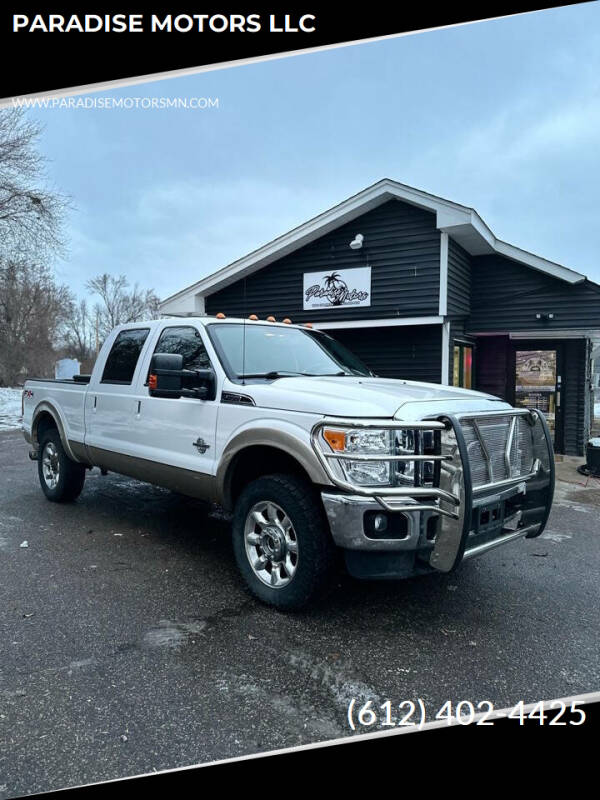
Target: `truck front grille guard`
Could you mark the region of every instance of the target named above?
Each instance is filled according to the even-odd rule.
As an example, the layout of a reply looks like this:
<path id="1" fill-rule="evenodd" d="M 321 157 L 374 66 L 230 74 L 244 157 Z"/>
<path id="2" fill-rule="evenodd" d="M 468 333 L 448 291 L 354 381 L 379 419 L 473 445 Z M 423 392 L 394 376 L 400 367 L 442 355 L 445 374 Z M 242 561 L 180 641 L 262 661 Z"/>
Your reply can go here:
<path id="1" fill-rule="evenodd" d="M 542 520 L 510 535 L 477 548 L 481 552 L 505 541 L 520 536 L 539 536 L 543 530 L 549 515 L 554 486 L 554 466 L 552 442 L 544 416 L 538 410 L 513 409 L 506 411 L 474 414 L 446 415 L 437 419 L 408 422 L 330 418 L 322 420 L 313 427 L 311 434 L 312 447 L 331 483 L 346 492 L 375 499 L 384 509 L 394 512 L 432 511 L 440 515 L 440 525 L 429 560 L 431 566 L 442 572 L 449 572 L 459 564 L 465 554 L 467 540 L 470 529 L 473 506 L 473 494 L 522 483 L 543 473 L 548 476 L 549 500 Z M 496 416 L 514 417 L 525 416 L 530 424 L 533 453 L 537 456 L 533 462 L 531 472 L 473 488 L 470 460 L 462 424 L 465 420 L 484 419 Z M 340 478 L 332 469 L 329 461 L 412 461 L 416 464 L 425 461 L 435 462 L 435 486 L 372 487 L 357 485 Z M 399 455 L 391 454 L 354 454 L 327 452 L 321 445 L 328 447 L 320 435 L 325 427 L 355 429 L 373 429 L 412 430 L 415 434 L 415 453 Z M 421 433 L 425 430 L 440 432 L 436 454 L 423 454 Z M 512 419 L 503 459 L 509 468 L 515 425 Z M 406 498 L 414 501 L 423 498 L 430 502 L 395 503 L 394 498 Z M 415 483 L 420 479 L 420 472 L 415 469 Z"/>
<path id="2" fill-rule="evenodd" d="M 472 438 L 467 443 L 467 450 L 472 470 L 473 490 L 476 495 L 508 486 L 516 482 L 526 481 L 536 476 L 543 466 L 547 471 L 549 458 L 547 452 L 538 453 L 538 457 L 534 457 L 536 450 L 534 432 L 540 412 L 525 409 L 513 409 L 488 412 L 462 413 L 455 416 L 464 433 Z M 493 444 L 499 449 L 498 456 L 494 464 L 494 454 L 490 449 L 485 431 L 490 425 L 501 430 L 501 437 L 506 436 L 505 440 L 493 440 Z M 519 468 L 524 465 L 515 462 L 515 456 L 518 456 L 520 446 L 528 452 L 531 469 L 525 473 Z M 483 466 L 485 476 L 484 480 L 477 480 Z"/>

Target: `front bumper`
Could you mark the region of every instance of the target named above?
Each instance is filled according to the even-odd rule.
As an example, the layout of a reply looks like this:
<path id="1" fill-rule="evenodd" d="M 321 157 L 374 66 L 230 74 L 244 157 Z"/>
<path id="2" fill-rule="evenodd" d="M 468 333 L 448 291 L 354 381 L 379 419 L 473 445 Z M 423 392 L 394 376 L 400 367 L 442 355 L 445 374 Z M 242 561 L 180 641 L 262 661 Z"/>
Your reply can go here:
<path id="1" fill-rule="evenodd" d="M 554 491 L 554 461 L 550 435 L 543 415 L 536 411 L 510 411 L 515 417 L 528 413 L 532 439 L 538 449 L 530 473 L 473 487 L 468 454 L 460 417 L 450 416 L 431 420 L 430 424 L 443 423 L 440 451 L 442 455 L 438 486 L 414 489 L 406 487 L 389 491 L 350 487 L 329 471 L 338 490 L 322 492 L 322 499 L 334 541 L 346 554 L 346 562 L 351 572 L 359 577 L 400 577 L 432 571 L 451 572 L 462 561 L 519 538 L 540 536 L 548 519 Z M 394 535 L 374 534 L 365 524 L 366 517 L 378 513 L 386 517 L 402 515 L 403 526 L 394 525 Z M 410 423 L 396 423 L 407 428 Z M 512 442 L 506 447 L 509 456 Z M 422 429 L 426 422 L 417 423 Z"/>

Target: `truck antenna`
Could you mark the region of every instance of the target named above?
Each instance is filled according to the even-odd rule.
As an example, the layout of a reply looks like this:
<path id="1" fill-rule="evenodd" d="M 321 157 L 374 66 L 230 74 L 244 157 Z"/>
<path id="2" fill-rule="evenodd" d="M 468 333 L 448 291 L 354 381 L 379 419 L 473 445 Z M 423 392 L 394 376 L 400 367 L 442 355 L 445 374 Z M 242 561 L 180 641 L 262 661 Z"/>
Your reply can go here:
<path id="1" fill-rule="evenodd" d="M 244 276 L 243 283 L 243 306 L 244 310 L 243 325 L 242 357 L 242 385 L 246 385 L 245 375 L 246 373 L 246 364 L 245 360 L 246 354 L 246 327 L 247 305 L 246 276 Z"/>

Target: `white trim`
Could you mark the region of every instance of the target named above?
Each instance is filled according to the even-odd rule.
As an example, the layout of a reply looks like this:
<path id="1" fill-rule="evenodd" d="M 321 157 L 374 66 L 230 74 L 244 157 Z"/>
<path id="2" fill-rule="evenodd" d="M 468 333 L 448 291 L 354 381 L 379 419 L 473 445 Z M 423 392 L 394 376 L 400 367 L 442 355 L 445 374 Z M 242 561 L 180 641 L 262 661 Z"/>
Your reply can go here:
<path id="1" fill-rule="evenodd" d="M 591 329 L 587 330 L 583 329 L 575 329 L 571 330 L 565 329 L 559 329 L 555 330 L 547 329 L 542 330 L 516 331 L 508 331 L 504 330 L 496 331 L 491 331 L 469 332 L 468 336 L 477 337 L 507 337 L 510 339 L 568 339 L 593 338 L 594 333 L 600 334 L 600 330 Z"/>
<path id="2" fill-rule="evenodd" d="M 584 275 L 498 240 L 475 210 L 404 184 L 385 178 L 317 216 L 166 299 L 161 304 L 162 313 L 168 313 L 168 306 L 175 301 L 187 300 L 196 295 L 206 296 L 260 269 L 393 198 L 436 213 L 436 226 L 443 232 L 453 235 L 466 249 L 478 254 L 495 252 L 572 284 L 586 280 Z"/>
<path id="3" fill-rule="evenodd" d="M 586 279 L 586 276 L 576 272 L 559 264 L 550 261 L 537 255 L 495 238 L 494 248 L 497 253 L 520 263 L 523 263 L 535 269 L 572 284 L 578 283 Z"/>
<path id="4" fill-rule="evenodd" d="M 549 330 L 543 330 L 545 331 L 510 332 L 509 337 L 511 340 L 516 339 L 538 339 L 542 340 L 551 339 L 586 339 L 591 338 L 591 331 L 577 330 L 570 331 L 566 330 L 553 331 Z"/>
<path id="5" fill-rule="evenodd" d="M 206 316 L 205 303 L 205 297 L 199 294 L 195 294 L 195 310 L 194 312 L 196 316 Z"/>
<path id="6" fill-rule="evenodd" d="M 448 312 L 447 308 L 448 292 L 448 233 L 445 231 L 441 231 L 440 238 L 440 274 L 439 297 L 439 312 L 440 316 L 445 316 Z"/>
<path id="7" fill-rule="evenodd" d="M 338 329 L 366 328 L 400 326 L 425 325 L 441 324 L 443 320 L 441 316 L 424 316 L 420 317 L 391 318 L 377 319 L 367 319 L 338 321 L 316 322 L 312 323 L 312 327 L 319 330 Z"/>
<path id="8" fill-rule="evenodd" d="M 441 385 L 449 385 L 449 359 L 450 337 L 450 322 L 446 320 L 443 322 L 442 329 L 442 343 L 441 366 Z"/>

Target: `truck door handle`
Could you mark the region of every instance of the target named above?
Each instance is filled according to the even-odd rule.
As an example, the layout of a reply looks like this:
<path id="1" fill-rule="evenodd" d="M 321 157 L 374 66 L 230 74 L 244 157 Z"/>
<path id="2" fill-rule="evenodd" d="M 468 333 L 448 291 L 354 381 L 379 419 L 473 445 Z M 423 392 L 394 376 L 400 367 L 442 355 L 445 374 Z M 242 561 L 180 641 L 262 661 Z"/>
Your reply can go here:
<path id="1" fill-rule="evenodd" d="M 141 414 L 141 401 L 139 400 L 138 399 L 137 404 L 136 418 L 140 418 Z"/>
<path id="2" fill-rule="evenodd" d="M 97 396 L 94 396 L 93 409 L 94 414 L 96 412 L 97 402 Z"/>

